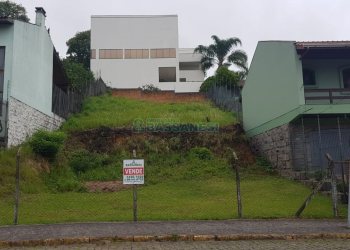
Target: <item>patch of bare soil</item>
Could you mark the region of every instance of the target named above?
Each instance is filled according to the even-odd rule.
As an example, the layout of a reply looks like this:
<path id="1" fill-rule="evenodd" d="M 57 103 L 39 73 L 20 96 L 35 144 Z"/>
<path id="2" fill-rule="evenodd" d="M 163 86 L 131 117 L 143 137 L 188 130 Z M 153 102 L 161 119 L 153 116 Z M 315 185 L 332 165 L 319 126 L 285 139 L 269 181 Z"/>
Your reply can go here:
<path id="1" fill-rule="evenodd" d="M 128 185 L 124 185 L 123 186 L 122 181 L 103 181 L 105 182 L 99 181 L 91 181 L 85 183 L 85 186 L 88 192 L 93 192 L 91 193 L 98 192 L 116 192 L 127 189 L 129 189 L 133 186 Z"/>

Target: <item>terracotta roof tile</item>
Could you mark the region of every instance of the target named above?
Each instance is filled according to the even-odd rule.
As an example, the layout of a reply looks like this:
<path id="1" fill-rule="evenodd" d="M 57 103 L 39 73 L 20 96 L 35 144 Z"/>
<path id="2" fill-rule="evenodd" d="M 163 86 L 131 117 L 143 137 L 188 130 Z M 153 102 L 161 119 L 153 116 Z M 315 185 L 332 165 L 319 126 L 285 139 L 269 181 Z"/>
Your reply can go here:
<path id="1" fill-rule="evenodd" d="M 310 48 L 310 47 L 317 48 L 335 48 L 346 47 L 350 47 L 350 41 L 303 41 L 301 42 L 296 42 L 295 44 L 297 49 Z"/>

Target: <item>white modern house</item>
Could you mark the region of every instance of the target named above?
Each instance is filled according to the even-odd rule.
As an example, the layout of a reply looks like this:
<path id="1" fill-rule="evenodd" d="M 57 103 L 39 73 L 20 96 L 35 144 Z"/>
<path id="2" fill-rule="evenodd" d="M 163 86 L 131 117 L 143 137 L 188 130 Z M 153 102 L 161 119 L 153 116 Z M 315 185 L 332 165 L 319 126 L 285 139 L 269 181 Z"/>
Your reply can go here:
<path id="1" fill-rule="evenodd" d="M 151 83 L 163 90 L 173 90 L 176 92 L 198 92 L 201 84 L 204 80 L 204 73 L 201 69 L 200 64 L 201 55 L 192 53 L 194 49 L 179 49 L 178 26 L 178 15 L 126 16 L 91 16 L 91 69 L 97 77 L 101 77 L 111 88 L 126 89 L 135 89 Z"/>

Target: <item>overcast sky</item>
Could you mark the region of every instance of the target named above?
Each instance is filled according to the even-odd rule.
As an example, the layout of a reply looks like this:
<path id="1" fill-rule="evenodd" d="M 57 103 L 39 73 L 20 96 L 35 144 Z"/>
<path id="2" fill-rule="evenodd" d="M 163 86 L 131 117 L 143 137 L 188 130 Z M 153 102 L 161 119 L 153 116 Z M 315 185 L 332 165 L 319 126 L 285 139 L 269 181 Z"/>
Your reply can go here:
<path id="1" fill-rule="evenodd" d="M 242 49 L 247 52 L 250 61 L 254 53 L 258 40 L 295 40 L 299 41 L 314 40 L 350 40 L 349 28 L 350 24 L 350 0 L 215 0 L 91 0 L 15 0 L 15 2 L 22 4 L 26 9 L 31 22 L 35 22 L 35 6 L 44 7 L 47 13 L 46 25 L 50 30 L 53 42 L 61 57 L 65 56 L 66 48 L 65 42 L 77 32 L 90 29 L 90 15 L 102 15 L 177 14 L 179 18 L 179 46 L 184 48 L 197 46 L 199 44 L 208 45 L 211 41 L 210 36 L 214 34 L 221 38 L 236 37 L 240 38 L 243 43 Z"/>

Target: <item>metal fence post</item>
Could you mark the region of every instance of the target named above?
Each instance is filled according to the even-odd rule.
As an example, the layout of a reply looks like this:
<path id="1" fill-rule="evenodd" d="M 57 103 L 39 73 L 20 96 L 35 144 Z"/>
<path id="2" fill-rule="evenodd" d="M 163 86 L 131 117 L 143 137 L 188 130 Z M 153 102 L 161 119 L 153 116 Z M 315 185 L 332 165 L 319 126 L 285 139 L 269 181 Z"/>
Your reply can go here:
<path id="1" fill-rule="evenodd" d="M 16 175 L 15 192 L 15 199 L 14 216 L 14 225 L 17 225 L 18 223 L 18 218 L 19 202 L 19 198 L 20 186 L 19 188 L 20 182 L 19 183 L 20 177 L 20 152 L 21 148 L 19 148 L 16 155 Z"/>
<path id="2" fill-rule="evenodd" d="M 135 184 L 133 184 L 133 221 L 136 222 L 137 222 L 138 218 L 137 220 L 137 185 Z M 136 159 L 136 151 L 134 148 L 133 153 L 133 158 Z"/>
<path id="3" fill-rule="evenodd" d="M 233 155 L 234 165 L 236 176 L 236 185 L 237 199 L 238 217 L 241 218 L 242 218 L 242 203 L 241 198 L 240 181 L 239 166 L 238 162 L 238 158 L 235 152 L 233 150 Z"/>

